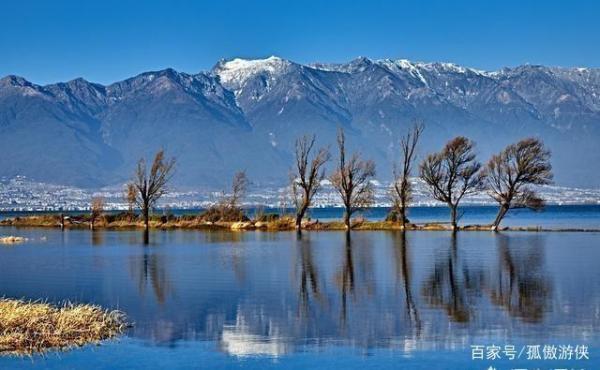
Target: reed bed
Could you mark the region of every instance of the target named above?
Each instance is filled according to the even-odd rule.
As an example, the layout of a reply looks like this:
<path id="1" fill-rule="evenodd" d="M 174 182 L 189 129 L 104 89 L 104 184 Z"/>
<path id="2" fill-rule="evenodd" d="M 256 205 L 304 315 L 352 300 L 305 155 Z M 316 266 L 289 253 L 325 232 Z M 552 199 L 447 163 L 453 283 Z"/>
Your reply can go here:
<path id="1" fill-rule="evenodd" d="M 0 298 L 0 355 L 28 355 L 45 352 L 49 350 L 64 350 L 92 343 L 98 343 L 103 340 L 115 337 L 122 333 L 127 327 L 124 314 L 116 310 L 110 311 L 94 305 L 65 303 L 61 306 L 56 306 L 43 302 L 37 302 Z"/>
<path id="2" fill-rule="evenodd" d="M 149 225 L 151 229 L 167 230 L 175 229 L 212 230 L 234 230 L 238 231 L 249 230 L 282 231 L 290 231 L 295 229 L 295 219 L 290 216 L 264 217 L 260 219 L 240 221 L 208 221 L 201 215 L 181 215 L 183 216 L 155 217 L 150 220 Z M 144 225 L 140 218 L 130 218 L 126 213 L 117 215 L 105 215 L 96 222 L 95 229 L 99 230 L 104 229 L 119 230 L 142 229 Z M 2 226 L 23 227 L 57 227 L 59 218 L 55 215 L 45 215 L 41 216 L 29 216 L 10 218 L 0 220 L 0 231 Z M 366 231 L 403 230 L 399 222 L 368 220 L 361 218 L 352 219 L 352 229 Z M 579 228 L 575 227 L 553 228 L 534 226 L 505 226 L 499 228 L 498 231 L 547 232 L 600 232 L 600 228 Z M 338 220 L 330 221 L 321 221 L 315 220 L 302 223 L 302 229 L 318 231 L 338 231 L 346 229 L 344 223 Z M 451 231 L 450 222 L 426 222 L 417 224 L 409 223 L 404 230 L 423 231 Z M 65 222 L 64 227 L 68 229 L 90 228 L 86 221 L 76 221 L 84 218 L 84 216 L 74 216 Z M 464 231 L 492 231 L 492 224 L 487 225 L 460 225 L 457 230 Z M 9 240 L 13 243 L 26 241 L 27 239 L 16 241 Z"/>

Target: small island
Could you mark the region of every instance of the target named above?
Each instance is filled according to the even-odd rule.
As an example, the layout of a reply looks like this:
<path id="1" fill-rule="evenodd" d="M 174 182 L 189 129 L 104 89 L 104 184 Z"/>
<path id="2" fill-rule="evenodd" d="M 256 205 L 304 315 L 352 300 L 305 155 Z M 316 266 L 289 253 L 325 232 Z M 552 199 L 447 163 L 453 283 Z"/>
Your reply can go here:
<path id="1" fill-rule="evenodd" d="M 171 230 L 180 229 L 187 230 L 222 231 L 226 230 L 235 231 L 263 231 L 267 232 L 288 231 L 298 231 L 293 215 L 264 214 L 249 218 L 240 210 L 239 216 L 221 218 L 215 215 L 213 209 L 197 214 L 192 214 L 160 216 L 149 216 L 148 226 L 149 230 Z M 32 215 L 20 217 L 8 218 L 0 221 L 0 226 L 22 228 L 32 227 L 49 228 L 76 229 L 84 230 L 92 228 L 93 223 L 93 230 L 124 230 L 145 229 L 145 223 L 142 217 L 126 212 L 103 214 L 92 222 L 92 218 L 87 214 L 66 216 L 59 214 Z M 355 218 L 350 220 L 350 230 L 357 231 L 508 231 L 543 232 L 600 232 L 600 229 L 579 227 L 547 228 L 536 226 L 506 226 L 496 229 L 490 224 L 477 224 L 459 225 L 454 229 L 450 223 L 435 222 L 413 223 L 407 223 L 403 225 L 396 221 L 390 220 L 368 220 L 364 218 Z M 301 222 L 301 231 L 347 231 L 345 223 L 341 220 L 325 221 L 306 219 Z M 16 240 L 12 243 L 19 243 L 23 242 L 21 238 L 7 235 L 6 240 Z"/>

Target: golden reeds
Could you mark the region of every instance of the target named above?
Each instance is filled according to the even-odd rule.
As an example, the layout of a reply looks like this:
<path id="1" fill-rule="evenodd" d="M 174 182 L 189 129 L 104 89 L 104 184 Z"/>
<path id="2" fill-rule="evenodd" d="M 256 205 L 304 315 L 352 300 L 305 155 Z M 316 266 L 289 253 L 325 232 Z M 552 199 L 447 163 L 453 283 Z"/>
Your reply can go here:
<path id="1" fill-rule="evenodd" d="M 54 306 L 47 303 L 0 298 L 0 355 L 28 355 L 55 349 L 63 350 L 91 343 L 97 343 L 102 340 L 114 337 L 122 333 L 127 327 L 124 314 L 119 311 L 110 311 L 94 305 L 75 305 L 67 302 L 61 306 Z"/>

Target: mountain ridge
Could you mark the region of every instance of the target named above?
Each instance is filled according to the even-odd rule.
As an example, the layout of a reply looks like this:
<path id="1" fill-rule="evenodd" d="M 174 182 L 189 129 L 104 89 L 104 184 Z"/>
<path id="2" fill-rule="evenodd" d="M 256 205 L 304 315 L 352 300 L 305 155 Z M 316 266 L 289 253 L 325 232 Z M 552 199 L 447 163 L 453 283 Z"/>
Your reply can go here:
<path id="1" fill-rule="evenodd" d="M 66 82 L 38 85 L 12 74 L 0 79 L 0 144 L 5 153 L 0 159 L 0 176 L 24 175 L 37 180 L 80 186 L 99 186 L 127 181 L 138 157 L 149 156 L 161 146 L 179 158 L 178 182 L 185 185 L 223 186 L 237 169 L 246 169 L 256 181 L 270 184 L 287 181 L 294 139 L 303 134 L 317 133 L 321 145 L 333 144 L 338 126 L 346 129 L 350 146 L 377 160 L 382 178 L 389 178 L 393 162 L 398 156 L 398 139 L 416 118 L 423 120 L 427 126 L 420 154 L 439 148 L 445 141 L 458 134 L 470 135 L 478 142 L 482 161 L 508 143 L 524 136 L 540 136 L 555 153 L 554 160 L 558 184 L 593 187 L 600 185 L 598 165 L 600 158 L 596 145 L 600 136 L 600 69 L 551 67 L 526 65 L 489 72 L 449 63 L 412 62 L 407 60 L 357 58 L 347 63 L 315 63 L 307 65 L 272 56 L 264 59 L 240 59 L 221 60 L 210 70 L 192 74 L 167 69 L 145 72 L 124 80 L 104 85 L 77 78 Z"/>

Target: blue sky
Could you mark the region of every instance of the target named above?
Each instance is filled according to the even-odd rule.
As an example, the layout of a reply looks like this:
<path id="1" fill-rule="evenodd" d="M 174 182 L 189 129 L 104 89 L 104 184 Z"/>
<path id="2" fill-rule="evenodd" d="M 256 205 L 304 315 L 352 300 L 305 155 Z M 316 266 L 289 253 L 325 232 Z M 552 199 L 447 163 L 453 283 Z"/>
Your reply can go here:
<path id="1" fill-rule="evenodd" d="M 600 67 L 600 1 L 348 1 L 254 1 L 248 0 L 208 1 L 60 1 L 3 0 L 0 4 L 0 76 L 16 74 L 41 84 L 83 77 L 94 82 L 109 83 L 146 71 L 172 67 L 180 71 L 193 72 L 209 69 L 221 58 L 279 56 L 303 63 L 318 61 L 341 62 L 360 56 L 375 58 L 401 58 L 426 61 L 447 61 L 487 70 L 527 63 L 566 66 Z"/>

